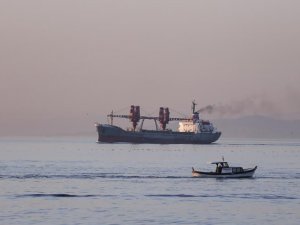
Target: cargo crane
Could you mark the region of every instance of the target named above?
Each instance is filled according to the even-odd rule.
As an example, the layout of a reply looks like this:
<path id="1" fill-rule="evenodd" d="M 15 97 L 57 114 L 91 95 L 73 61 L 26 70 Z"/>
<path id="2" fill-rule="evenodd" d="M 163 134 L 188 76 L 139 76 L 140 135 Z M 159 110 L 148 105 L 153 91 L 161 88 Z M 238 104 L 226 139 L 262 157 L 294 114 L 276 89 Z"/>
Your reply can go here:
<path id="1" fill-rule="evenodd" d="M 106 116 L 110 118 L 111 124 L 112 126 L 113 124 L 113 118 L 125 118 L 129 119 L 132 124 L 133 129 L 135 132 L 139 121 L 141 120 L 141 123 L 140 130 L 142 130 L 144 120 L 154 120 L 156 128 L 156 130 L 159 130 L 157 123 L 157 121 L 159 121 L 161 130 L 165 131 L 166 130 L 166 126 L 169 122 L 170 121 L 194 121 L 194 115 L 193 118 L 170 117 L 170 112 L 168 107 L 164 108 L 165 107 L 160 107 L 159 111 L 159 115 L 157 117 L 153 116 L 141 116 L 140 113 L 140 106 L 137 106 L 131 105 L 129 113 L 129 115 L 119 115 L 113 114 L 113 111 L 109 114 Z M 198 114 L 198 120 L 199 118 L 199 112 Z"/>

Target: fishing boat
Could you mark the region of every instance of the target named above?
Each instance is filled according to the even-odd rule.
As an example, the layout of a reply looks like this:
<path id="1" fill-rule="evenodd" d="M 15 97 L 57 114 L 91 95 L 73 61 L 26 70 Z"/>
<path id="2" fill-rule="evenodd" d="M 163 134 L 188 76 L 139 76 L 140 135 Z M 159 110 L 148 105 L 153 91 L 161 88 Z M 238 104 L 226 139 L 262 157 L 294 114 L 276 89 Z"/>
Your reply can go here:
<path id="1" fill-rule="evenodd" d="M 192 116 L 188 117 L 171 117 L 170 114 L 169 108 L 165 107 L 160 107 L 158 116 L 146 116 L 140 115 L 140 106 L 131 105 L 129 114 L 125 115 L 120 115 L 112 113 L 106 116 L 110 119 L 110 124 L 101 124 L 97 123 L 95 124 L 98 134 L 98 142 L 104 142 L 113 143 L 117 142 L 140 143 L 172 144 L 209 144 L 218 140 L 221 134 L 210 121 L 206 120 L 200 119 L 199 112 L 194 109 L 196 104 L 193 100 L 192 109 Z M 123 129 L 120 127 L 113 124 L 113 118 L 122 118 L 128 119 L 132 123 L 132 127 L 127 129 Z M 156 129 L 152 130 L 144 129 L 143 126 L 144 120 L 154 120 Z M 179 121 L 179 126 L 177 131 L 169 130 L 166 125 L 172 121 Z M 159 127 L 157 122 L 161 125 Z"/>
<path id="2" fill-rule="evenodd" d="M 245 169 L 242 167 L 233 167 L 229 166 L 228 162 L 224 161 L 217 161 L 215 162 L 211 162 L 211 164 L 215 164 L 216 166 L 216 170 L 212 172 L 207 172 L 194 170 L 194 168 L 192 168 L 192 175 L 193 177 L 212 178 L 249 178 L 253 176 L 257 168 L 257 166 L 256 166 L 253 168 L 249 168 Z"/>

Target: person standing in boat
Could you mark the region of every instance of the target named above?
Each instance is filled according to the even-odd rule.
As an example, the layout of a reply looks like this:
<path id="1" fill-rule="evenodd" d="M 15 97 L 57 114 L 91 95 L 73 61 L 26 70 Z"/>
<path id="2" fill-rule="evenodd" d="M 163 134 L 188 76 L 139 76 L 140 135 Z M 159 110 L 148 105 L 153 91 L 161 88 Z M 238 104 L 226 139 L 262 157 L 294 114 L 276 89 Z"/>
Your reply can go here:
<path id="1" fill-rule="evenodd" d="M 218 163 L 217 169 L 217 173 L 221 174 L 223 165 L 221 164 L 223 163 Z"/>

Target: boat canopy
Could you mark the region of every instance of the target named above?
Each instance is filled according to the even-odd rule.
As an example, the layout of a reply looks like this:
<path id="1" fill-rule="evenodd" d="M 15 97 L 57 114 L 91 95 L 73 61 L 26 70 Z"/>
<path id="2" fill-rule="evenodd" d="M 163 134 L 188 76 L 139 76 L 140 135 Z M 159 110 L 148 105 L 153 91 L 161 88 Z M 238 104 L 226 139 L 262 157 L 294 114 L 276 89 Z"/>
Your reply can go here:
<path id="1" fill-rule="evenodd" d="M 224 163 L 228 164 L 228 162 L 224 161 L 217 161 L 213 162 L 208 162 L 211 164 L 221 164 L 219 163 L 226 164 Z"/>
<path id="2" fill-rule="evenodd" d="M 214 165 L 220 166 L 224 168 L 229 168 L 229 166 L 228 162 L 224 161 L 217 161 L 215 162 L 211 162 L 211 164 L 216 164 Z"/>

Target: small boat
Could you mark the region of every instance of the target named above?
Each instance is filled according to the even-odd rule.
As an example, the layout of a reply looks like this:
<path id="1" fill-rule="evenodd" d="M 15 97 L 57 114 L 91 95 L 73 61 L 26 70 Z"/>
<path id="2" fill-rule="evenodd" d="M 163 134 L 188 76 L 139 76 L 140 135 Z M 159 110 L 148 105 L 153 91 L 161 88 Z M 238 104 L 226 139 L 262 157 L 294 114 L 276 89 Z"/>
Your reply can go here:
<path id="1" fill-rule="evenodd" d="M 229 166 L 228 162 L 222 161 L 218 161 L 214 162 L 211 162 L 211 164 L 215 164 L 216 165 L 216 169 L 215 172 L 209 172 L 197 171 L 192 168 L 192 176 L 194 177 L 213 178 L 249 178 L 253 176 L 257 168 L 257 166 L 256 166 L 253 168 L 249 168 L 245 169 L 241 167 L 233 167 Z"/>

